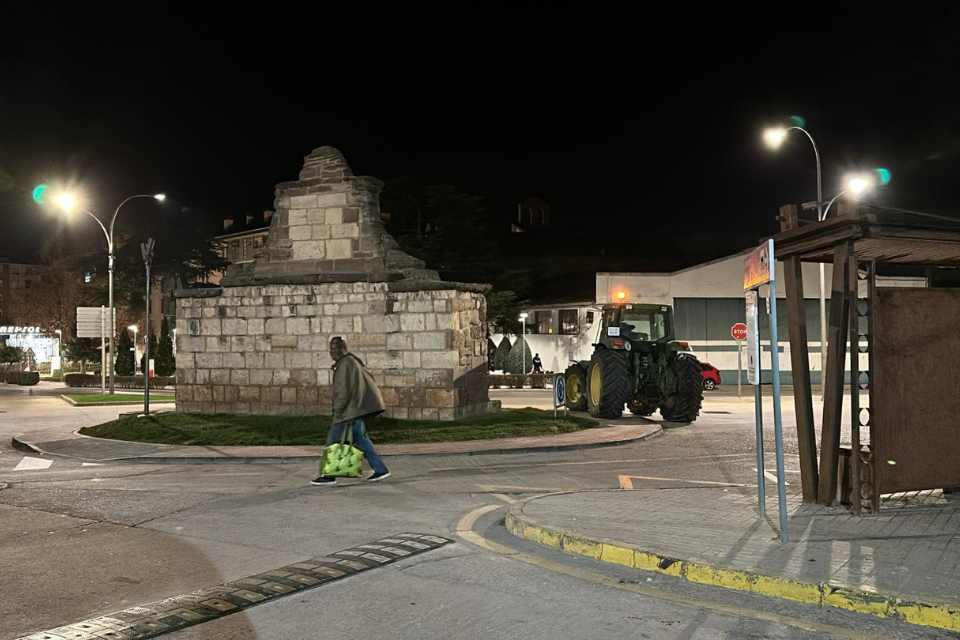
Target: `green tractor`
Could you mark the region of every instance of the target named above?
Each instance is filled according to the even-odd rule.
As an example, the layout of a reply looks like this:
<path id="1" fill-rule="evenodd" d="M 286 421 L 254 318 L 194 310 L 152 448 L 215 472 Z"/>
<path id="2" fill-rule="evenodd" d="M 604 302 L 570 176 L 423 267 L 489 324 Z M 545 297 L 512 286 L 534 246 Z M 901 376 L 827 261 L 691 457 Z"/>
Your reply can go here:
<path id="1" fill-rule="evenodd" d="M 689 344 L 674 340 L 672 308 L 659 304 L 604 304 L 599 336 L 590 361 L 575 362 L 565 370 L 566 405 L 570 410 L 588 411 L 593 417 L 620 418 L 625 405 L 635 415 L 648 416 L 658 409 L 665 420 L 673 422 L 693 422 L 699 414 L 704 396 L 700 362 L 689 351 Z"/>

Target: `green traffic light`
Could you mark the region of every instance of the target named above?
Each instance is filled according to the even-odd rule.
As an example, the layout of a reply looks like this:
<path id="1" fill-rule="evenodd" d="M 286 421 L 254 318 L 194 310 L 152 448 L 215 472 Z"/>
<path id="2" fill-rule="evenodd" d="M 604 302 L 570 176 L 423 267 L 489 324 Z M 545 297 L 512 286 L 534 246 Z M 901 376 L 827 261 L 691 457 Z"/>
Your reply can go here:
<path id="1" fill-rule="evenodd" d="M 39 204 L 43 203 L 44 196 L 49 186 L 45 184 L 39 184 L 33 189 L 32 193 L 32 197 L 35 202 Z"/>

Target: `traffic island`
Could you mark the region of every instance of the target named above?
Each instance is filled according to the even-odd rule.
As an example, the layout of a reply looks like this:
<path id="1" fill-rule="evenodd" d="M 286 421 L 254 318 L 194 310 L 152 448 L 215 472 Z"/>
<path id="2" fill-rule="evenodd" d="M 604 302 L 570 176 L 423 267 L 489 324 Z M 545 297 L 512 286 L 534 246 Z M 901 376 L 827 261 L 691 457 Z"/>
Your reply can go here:
<path id="1" fill-rule="evenodd" d="M 609 490 L 574 492 L 536 497 L 511 507 L 504 523 L 514 535 L 564 552 L 645 571 L 656 572 L 692 582 L 825 607 L 834 607 L 881 617 L 897 617 L 914 624 L 960 632 L 960 546 L 960 496 L 934 491 L 890 497 L 881 515 L 861 518 L 851 515 L 845 508 L 802 505 L 797 498 L 789 507 L 790 544 L 779 544 L 772 521 L 758 516 L 755 497 L 734 488 L 695 488 L 666 490 Z"/>
<path id="2" fill-rule="evenodd" d="M 145 417 L 127 415 L 106 423 L 80 429 L 81 435 L 136 442 L 182 445 L 217 446 L 273 446 L 277 445 L 320 446 L 324 445 L 331 420 L 330 416 L 292 416 L 220 415 L 160 413 Z M 367 432 L 376 444 L 412 444 L 558 435 L 596 427 L 599 423 L 592 419 L 565 415 L 555 418 L 552 412 L 533 409 L 513 409 L 490 415 L 479 416 L 451 422 L 420 420 L 408 420 L 380 417 L 367 421 Z"/>
<path id="3" fill-rule="evenodd" d="M 86 435 L 78 431 L 67 437 L 39 438 L 24 434 L 13 436 L 13 447 L 30 452 L 90 462 L 127 462 L 181 464 L 224 463 L 277 463 L 316 460 L 321 454 L 323 447 L 317 444 L 249 445 L 192 445 L 139 442 Z M 613 426 L 604 423 L 579 428 L 565 433 L 555 433 L 549 424 L 541 423 L 539 427 L 531 419 L 525 429 L 514 432 L 527 434 L 508 437 L 503 431 L 496 438 L 495 427 L 487 430 L 487 439 L 457 440 L 385 444 L 377 441 L 378 431 L 370 430 L 381 456 L 422 455 L 473 455 L 578 450 L 639 442 L 663 433 L 661 427 L 641 421 L 622 421 Z M 328 422 L 316 418 L 307 427 L 312 433 L 311 442 L 323 442 Z M 132 414 L 124 417 L 132 423 L 179 415 L 161 412 L 148 419 Z M 440 430 L 452 428 L 450 422 L 426 426 L 435 435 L 440 435 Z M 548 433 L 544 435 L 531 435 L 545 425 Z M 417 437 L 424 438 L 423 429 L 416 427 Z M 529 413 L 536 410 L 520 410 L 518 414 Z M 224 416 L 206 416 L 212 420 Z"/>

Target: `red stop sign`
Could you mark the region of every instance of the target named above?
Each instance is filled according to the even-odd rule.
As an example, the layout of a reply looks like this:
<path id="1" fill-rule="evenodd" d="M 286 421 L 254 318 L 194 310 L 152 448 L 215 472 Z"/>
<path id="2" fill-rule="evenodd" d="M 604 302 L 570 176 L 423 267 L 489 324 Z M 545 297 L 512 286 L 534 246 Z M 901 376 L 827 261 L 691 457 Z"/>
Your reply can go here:
<path id="1" fill-rule="evenodd" d="M 746 324 L 737 322 L 731 326 L 731 335 L 733 339 L 739 341 L 746 340 L 747 336 L 747 328 Z"/>

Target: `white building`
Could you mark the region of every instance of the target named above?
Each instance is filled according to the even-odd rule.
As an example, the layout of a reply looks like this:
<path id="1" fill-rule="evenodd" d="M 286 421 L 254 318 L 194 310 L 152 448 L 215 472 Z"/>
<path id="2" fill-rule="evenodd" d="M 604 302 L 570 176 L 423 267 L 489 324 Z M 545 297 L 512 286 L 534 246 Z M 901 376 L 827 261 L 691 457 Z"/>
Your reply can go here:
<path id="1" fill-rule="evenodd" d="M 745 321 L 744 293 L 742 288 L 744 263 L 748 251 L 670 273 L 596 273 L 595 301 L 532 306 L 523 310 L 528 313 L 527 338 L 532 352 L 540 354 L 545 370 L 563 371 L 571 360 L 589 360 L 598 329 L 599 305 L 612 302 L 664 304 L 673 306 L 676 339 L 687 341 L 698 357 L 720 369 L 725 383 L 736 383 L 738 343 L 730 336 L 731 324 Z M 820 284 L 818 264 L 802 264 L 802 268 L 812 381 L 819 382 L 821 369 L 819 304 Z M 788 384 L 792 381 L 790 352 L 783 277 L 783 265 L 778 262 L 778 335 L 782 381 Z M 877 280 L 877 286 L 926 287 L 926 278 L 880 276 Z M 766 372 L 770 367 L 769 323 L 765 314 L 760 314 L 761 341 L 764 345 L 763 366 Z M 829 301 L 833 267 L 825 265 L 826 296 Z M 760 294 L 766 299 L 769 287 L 763 287 Z M 491 336 L 498 345 L 502 336 Z"/>

